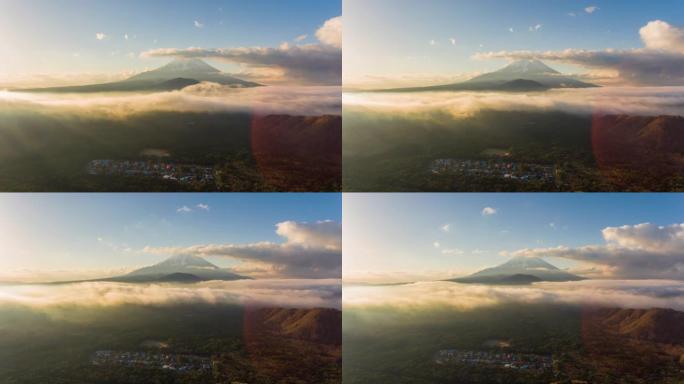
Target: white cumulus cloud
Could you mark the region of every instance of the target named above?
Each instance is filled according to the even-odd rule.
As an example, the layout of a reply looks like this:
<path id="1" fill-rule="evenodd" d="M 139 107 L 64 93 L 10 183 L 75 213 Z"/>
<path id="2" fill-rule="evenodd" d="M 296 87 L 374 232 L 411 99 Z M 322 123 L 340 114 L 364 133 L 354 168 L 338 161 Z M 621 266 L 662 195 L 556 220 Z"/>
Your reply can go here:
<path id="1" fill-rule="evenodd" d="M 325 22 L 316 32 L 316 36 L 321 43 L 334 47 L 338 48 L 342 48 L 342 17 L 338 16 L 330 19 Z"/>
<path id="2" fill-rule="evenodd" d="M 489 216 L 493 215 L 497 213 L 497 211 L 495 208 L 491 207 L 486 207 L 482 209 L 481 214 L 484 216 Z"/>
<path id="3" fill-rule="evenodd" d="M 661 20 L 654 20 L 656 21 L 651 21 L 641 28 L 639 32 L 641 38 L 647 48 L 672 52 L 684 53 L 684 29 L 673 26 L 666 22 Z"/>

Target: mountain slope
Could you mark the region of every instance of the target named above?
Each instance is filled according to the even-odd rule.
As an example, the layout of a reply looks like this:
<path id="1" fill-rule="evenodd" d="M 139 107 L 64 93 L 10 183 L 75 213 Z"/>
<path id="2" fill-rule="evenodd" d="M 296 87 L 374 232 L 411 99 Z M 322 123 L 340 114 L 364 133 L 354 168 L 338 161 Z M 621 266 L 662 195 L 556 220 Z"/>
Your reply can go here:
<path id="1" fill-rule="evenodd" d="M 270 333 L 279 337 L 285 337 L 321 343 L 337 345 L 341 344 L 341 312 L 335 309 L 325 308 L 300 309 L 288 308 L 262 308 L 250 310 L 246 313 L 246 320 L 253 331 Z"/>
<path id="2" fill-rule="evenodd" d="M 598 150 L 611 151 L 628 156 L 638 156 L 642 159 L 644 154 L 651 153 L 681 153 L 684 149 L 684 116 L 641 116 L 619 115 L 598 115 L 593 118 L 593 140 Z"/>
<path id="3" fill-rule="evenodd" d="M 671 115 L 651 116 L 607 115 L 596 114 L 592 120 L 591 138 L 593 151 L 598 165 L 605 175 L 619 190 L 638 191 L 654 191 L 669 190 L 680 183 L 680 176 L 684 168 L 684 117 Z"/>
<path id="4" fill-rule="evenodd" d="M 439 91 L 498 91 L 519 92 L 542 91 L 555 88 L 583 88 L 598 87 L 593 84 L 583 82 L 561 74 L 538 60 L 518 60 L 499 70 L 481 75 L 464 82 L 435 86 L 406 88 L 387 90 L 394 92 L 416 92 Z"/>
<path id="5" fill-rule="evenodd" d="M 249 307 L 244 310 L 243 325 L 243 337 L 244 347 L 249 355 L 249 364 L 264 378 L 279 378 L 273 383 L 341 383 L 342 353 L 342 312 L 336 309 L 322 308 L 299 309 L 293 308 L 275 308 Z M 227 369 L 234 370 L 231 364 Z"/>
<path id="6" fill-rule="evenodd" d="M 308 116 L 270 115 L 262 117 L 255 117 L 252 121 L 251 136 L 252 150 L 262 176 L 271 185 L 276 186 L 278 190 L 299 191 L 311 189 L 336 191 L 340 188 L 342 172 L 341 154 L 342 150 L 342 117 L 338 115 Z"/>
<path id="7" fill-rule="evenodd" d="M 15 90 L 23 92 L 70 93 L 124 92 L 142 92 L 179 90 L 191 85 L 197 84 L 201 82 L 213 82 L 228 86 L 241 88 L 262 86 L 260 84 L 239 79 L 224 73 L 199 59 L 176 59 L 170 63 L 156 69 L 138 74 L 122 81 L 109 83 L 78 86 L 71 86 L 25 89 Z"/>
<path id="8" fill-rule="evenodd" d="M 655 308 L 647 309 L 635 309 L 604 308 L 588 311 L 586 315 L 587 319 L 596 323 L 607 330 L 617 334 L 640 340 L 645 340 L 669 344 L 684 344 L 684 313 L 670 309 Z"/>
<path id="9" fill-rule="evenodd" d="M 494 284 L 527 284 L 540 281 L 550 281 L 557 282 L 582 280 L 581 277 L 568 273 L 539 258 L 519 257 L 515 257 L 507 262 L 495 267 L 485 269 L 465 277 L 450 279 L 450 281 L 465 283 Z"/>

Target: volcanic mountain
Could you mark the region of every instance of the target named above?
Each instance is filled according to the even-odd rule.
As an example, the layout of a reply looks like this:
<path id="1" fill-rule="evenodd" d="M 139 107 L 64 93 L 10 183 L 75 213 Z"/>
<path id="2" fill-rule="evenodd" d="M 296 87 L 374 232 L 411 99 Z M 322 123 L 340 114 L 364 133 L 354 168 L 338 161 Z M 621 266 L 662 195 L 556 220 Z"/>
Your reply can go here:
<path id="1" fill-rule="evenodd" d="M 178 255 L 169 258 L 157 264 L 139 269 L 122 276 L 99 280 L 103 281 L 130 282 L 195 282 L 213 280 L 234 280 L 249 279 L 248 277 L 242 276 L 221 268 L 211 263 L 200 257 L 188 255 Z"/>
<path id="2" fill-rule="evenodd" d="M 464 283 L 513 285 L 530 284 L 534 282 L 549 281 L 554 282 L 573 281 L 582 280 L 583 278 L 563 271 L 540 258 L 522 257 L 515 257 L 505 263 L 495 267 L 485 269 L 465 277 L 450 279 L 449 281 Z"/>
<path id="3" fill-rule="evenodd" d="M 224 73 L 199 59 L 177 59 L 159 68 L 138 74 L 122 81 L 100 84 L 30 89 L 16 90 L 24 92 L 80 93 L 111 92 L 142 92 L 178 90 L 202 82 L 211 82 L 232 87 L 242 88 L 262 86 L 260 84 L 239 79 Z"/>
<path id="4" fill-rule="evenodd" d="M 458 83 L 434 86 L 386 90 L 394 92 L 416 92 L 439 91 L 489 91 L 522 92 L 544 91 L 555 88 L 581 88 L 598 87 L 593 84 L 583 82 L 564 75 L 538 60 L 518 60 L 499 70 L 481 75 L 464 82 Z"/>

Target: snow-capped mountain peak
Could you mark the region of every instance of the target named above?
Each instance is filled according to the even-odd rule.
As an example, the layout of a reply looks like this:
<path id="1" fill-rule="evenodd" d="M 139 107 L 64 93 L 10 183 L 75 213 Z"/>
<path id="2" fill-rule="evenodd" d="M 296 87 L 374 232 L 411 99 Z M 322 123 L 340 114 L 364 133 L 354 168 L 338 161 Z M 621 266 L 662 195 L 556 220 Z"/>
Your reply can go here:
<path id="1" fill-rule="evenodd" d="M 553 69 L 542 62 L 538 60 L 518 60 L 511 63 L 502 69 L 496 72 L 505 73 L 528 74 L 559 74 L 559 72 Z"/>

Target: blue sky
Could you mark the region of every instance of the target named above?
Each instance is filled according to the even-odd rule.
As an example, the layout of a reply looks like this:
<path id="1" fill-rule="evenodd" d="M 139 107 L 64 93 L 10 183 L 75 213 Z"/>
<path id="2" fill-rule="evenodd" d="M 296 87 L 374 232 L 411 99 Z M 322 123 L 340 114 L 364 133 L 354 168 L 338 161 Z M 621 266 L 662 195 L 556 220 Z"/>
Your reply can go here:
<path id="1" fill-rule="evenodd" d="M 210 48 L 262 46 L 273 47 L 302 35 L 309 35 L 302 43 L 315 42 L 315 32 L 326 20 L 341 15 L 341 2 L 337 0 L 249 0 L 212 0 L 196 1 L 174 0 L 122 0 L 118 1 L 102 0 L 0 0 L 0 55 L 9 59 L 0 64 L 0 77 L 18 73 L 101 72 L 137 71 L 163 63 L 169 59 L 142 59 L 137 56 L 142 52 L 157 48 L 178 48 L 197 47 Z M 105 35 L 101 41 L 95 37 L 99 32 Z M 228 65 L 222 65 L 226 69 L 235 69 Z"/>
<path id="2" fill-rule="evenodd" d="M 363 75 L 394 76 L 429 73 L 442 76 L 494 70 L 506 63 L 502 60 L 482 61 L 472 60 L 471 56 L 479 52 L 528 50 L 537 51 L 558 51 L 570 48 L 591 50 L 641 48 L 643 44 L 638 30 L 652 20 L 663 20 L 674 26 L 684 26 L 684 4 L 679 1 L 597 1 L 525 0 L 513 1 L 491 0 L 470 1 L 432 0 L 428 2 L 412 0 L 345 0 L 344 5 L 345 78 L 347 83 L 363 82 Z M 580 71 L 584 68 L 554 63 L 556 67 L 564 71 Z"/>
<path id="3" fill-rule="evenodd" d="M 248 244 L 268 241 L 280 243 L 284 240 L 276 234 L 275 224 L 286 221 L 307 222 L 311 223 L 323 220 L 341 221 L 341 197 L 337 194 L 250 194 L 7 194 L 0 196 L 0 269 L 44 269 L 48 270 L 91 269 L 110 269 L 148 265 L 163 259 L 164 255 L 137 252 L 145 247 L 185 247 L 202 244 Z M 213 262 L 225 266 L 230 266 L 230 259 L 211 258 Z M 199 208 L 198 204 L 207 205 L 208 209 Z M 189 212 L 178 208 L 189 207 Z"/>
<path id="4" fill-rule="evenodd" d="M 680 194 L 391 194 L 349 194 L 344 197 L 343 253 L 345 278 L 362 276 L 369 271 L 419 275 L 420 273 L 431 274 L 443 278 L 440 273 L 464 274 L 504 262 L 509 256 L 500 255 L 501 251 L 514 252 L 518 250 L 563 246 L 575 248 L 587 245 L 604 245 L 603 228 L 648 223 L 665 226 L 684 222 L 684 196 Z M 564 259 L 552 259 L 558 267 L 573 267 L 577 263 Z M 482 213 L 486 207 L 493 208 L 495 213 L 488 215 Z M 448 232 L 442 228 L 448 224 Z"/>

